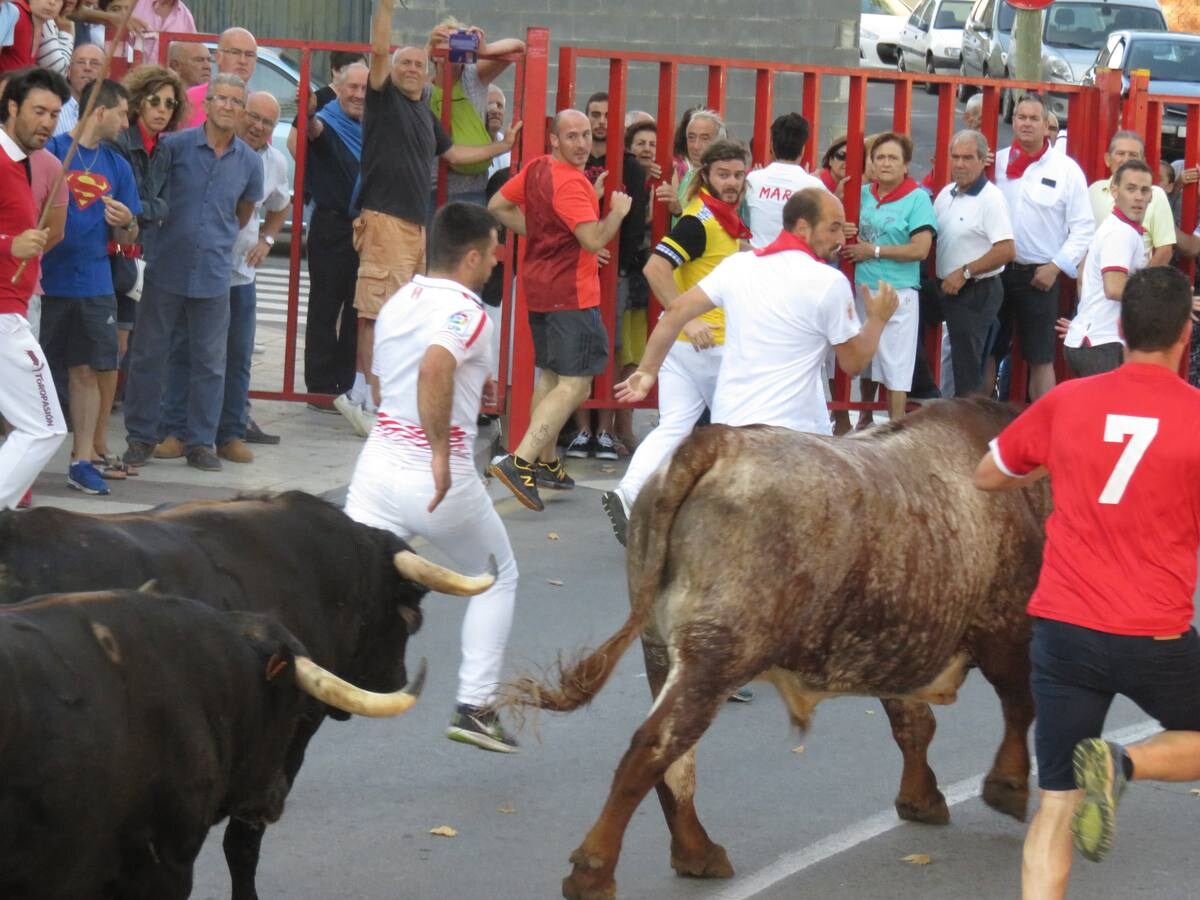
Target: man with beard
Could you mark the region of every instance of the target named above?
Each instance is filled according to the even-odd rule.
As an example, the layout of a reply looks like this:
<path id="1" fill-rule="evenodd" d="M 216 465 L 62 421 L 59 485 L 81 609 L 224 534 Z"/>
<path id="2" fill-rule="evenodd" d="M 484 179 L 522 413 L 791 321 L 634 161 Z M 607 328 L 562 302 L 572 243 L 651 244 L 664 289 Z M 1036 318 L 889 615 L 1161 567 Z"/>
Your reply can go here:
<path id="1" fill-rule="evenodd" d="M 25 316 L 40 270 L 39 256 L 47 242 L 48 230 L 36 228 L 38 215 L 30 186 L 29 154 L 43 147 L 51 135 L 63 103 L 70 97 L 70 91 L 62 77 L 44 70 L 30 69 L 10 79 L 0 100 L 0 149 L 0 286 L 0 413 L 13 429 L 0 448 L 0 508 L 14 508 L 66 436 L 66 426 L 45 358 Z M 21 261 L 27 261 L 20 278 L 13 280 Z"/>

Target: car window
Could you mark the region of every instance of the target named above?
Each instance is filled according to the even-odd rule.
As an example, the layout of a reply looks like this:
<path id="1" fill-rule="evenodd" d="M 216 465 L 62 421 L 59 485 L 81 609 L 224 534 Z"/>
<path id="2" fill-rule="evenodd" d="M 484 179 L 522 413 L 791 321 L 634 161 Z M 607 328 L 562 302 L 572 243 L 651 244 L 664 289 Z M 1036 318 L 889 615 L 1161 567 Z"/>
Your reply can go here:
<path id="1" fill-rule="evenodd" d="M 1048 10 L 1045 20 L 1043 40 L 1047 45 L 1069 49 L 1088 49 L 1098 51 L 1102 48 L 1109 33 L 1115 30 L 1143 30 L 1166 31 L 1165 22 L 1160 11 L 1153 8 L 1131 7 L 1101 2 L 1087 3 L 1053 4 Z"/>
<path id="2" fill-rule="evenodd" d="M 1128 71 L 1146 69 L 1150 71 L 1152 79 L 1158 81 L 1179 81 L 1200 83 L 1200 42 L 1188 42 L 1154 39 L 1138 41 L 1129 48 Z"/>
<path id="3" fill-rule="evenodd" d="M 944 0 L 938 9 L 933 27 L 939 29 L 960 29 L 964 26 L 970 7 L 969 0 Z"/>
<path id="4" fill-rule="evenodd" d="M 981 0 L 971 18 L 977 23 L 977 27 L 983 29 L 991 29 L 991 25 L 995 4 L 995 0 Z"/>
<path id="5" fill-rule="evenodd" d="M 1117 40 L 1106 62 L 1102 63 L 1104 67 L 1118 69 L 1122 67 L 1122 63 L 1125 51 L 1125 42 L 1122 40 Z"/>
<path id="6" fill-rule="evenodd" d="M 1000 5 L 997 26 L 997 30 L 1006 34 L 1011 33 L 1013 25 L 1016 10 L 1005 0 Z"/>
<path id="7" fill-rule="evenodd" d="M 298 83 L 288 74 L 274 66 L 270 60 L 260 57 L 250 80 L 249 88 L 251 92 L 264 91 L 274 96 L 281 106 L 281 121 L 290 120 L 297 115 L 297 97 Z"/>

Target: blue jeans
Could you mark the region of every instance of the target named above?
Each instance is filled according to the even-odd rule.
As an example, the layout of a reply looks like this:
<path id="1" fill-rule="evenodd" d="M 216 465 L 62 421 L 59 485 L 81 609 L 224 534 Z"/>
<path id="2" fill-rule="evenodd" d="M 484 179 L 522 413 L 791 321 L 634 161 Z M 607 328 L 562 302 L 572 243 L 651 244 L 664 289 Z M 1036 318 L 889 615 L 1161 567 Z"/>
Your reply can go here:
<path id="1" fill-rule="evenodd" d="M 128 440 L 155 445 L 167 432 L 161 426 L 161 415 L 168 364 L 177 325 L 182 327 L 187 350 L 186 365 L 183 439 L 188 450 L 214 445 L 224 392 L 227 338 L 230 320 L 230 306 L 228 292 L 214 297 L 194 298 L 171 293 L 147 283 L 138 312 L 137 327 L 130 355 L 130 373 L 126 388 L 125 419 Z"/>
<path id="2" fill-rule="evenodd" d="M 256 323 L 256 291 L 254 283 L 243 285 L 231 285 L 229 295 L 229 322 L 227 338 L 223 401 L 216 432 L 216 445 L 220 446 L 234 439 L 244 439 L 246 427 L 251 366 Z M 188 327 L 185 321 L 176 327 L 172 340 L 166 388 L 162 403 L 160 430 L 163 437 L 172 436 L 185 440 L 189 389 Z"/>

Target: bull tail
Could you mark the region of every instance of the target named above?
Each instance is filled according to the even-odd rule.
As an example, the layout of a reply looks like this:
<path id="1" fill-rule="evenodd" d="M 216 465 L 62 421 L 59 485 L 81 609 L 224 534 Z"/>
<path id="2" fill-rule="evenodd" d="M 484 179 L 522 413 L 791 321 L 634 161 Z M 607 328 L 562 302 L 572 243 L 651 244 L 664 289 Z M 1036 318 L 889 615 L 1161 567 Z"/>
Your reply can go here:
<path id="1" fill-rule="evenodd" d="M 569 712 L 591 702 L 604 686 L 629 646 L 642 634 L 651 615 L 664 573 L 672 526 L 678 511 L 698 481 L 714 464 L 733 431 L 719 425 L 696 432 L 676 450 L 663 479 L 647 485 L 630 524 L 628 553 L 631 608 L 628 618 L 619 629 L 596 649 L 565 660 L 561 657 L 542 678 L 523 676 L 502 685 L 492 706 L 542 709 L 557 712 Z"/>

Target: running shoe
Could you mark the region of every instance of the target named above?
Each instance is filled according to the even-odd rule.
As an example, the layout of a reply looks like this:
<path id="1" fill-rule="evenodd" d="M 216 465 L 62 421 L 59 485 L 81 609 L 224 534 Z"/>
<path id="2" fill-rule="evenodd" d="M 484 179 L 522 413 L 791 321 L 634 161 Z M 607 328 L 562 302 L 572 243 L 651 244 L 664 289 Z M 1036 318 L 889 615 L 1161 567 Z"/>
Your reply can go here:
<path id="1" fill-rule="evenodd" d="M 587 458 L 591 455 L 593 446 L 592 434 L 585 429 L 577 433 L 567 446 L 565 451 L 565 455 L 570 458 Z"/>
<path id="2" fill-rule="evenodd" d="M 450 740 L 471 745 L 486 750 L 503 753 L 518 753 L 519 749 L 517 741 L 505 732 L 496 713 L 487 713 L 480 709 L 459 703 L 445 734 Z"/>
<path id="3" fill-rule="evenodd" d="M 101 474 L 89 460 L 78 460 L 70 464 L 68 471 L 68 486 L 87 494 L 96 495 L 110 495 L 110 489 Z"/>
<path id="4" fill-rule="evenodd" d="M 745 703 L 753 702 L 754 696 L 750 689 L 743 687 L 729 695 L 728 702 Z"/>
<path id="5" fill-rule="evenodd" d="M 1074 813 L 1071 828 L 1075 847 L 1089 860 L 1100 861 L 1112 848 L 1115 836 L 1115 814 L 1119 800 L 1127 785 L 1123 764 L 1124 750 L 1120 745 L 1098 738 L 1089 738 L 1077 743 L 1073 752 L 1073 764 L 1076 786 L 1084 792 L 1084 797 Z"/>
<path id="6" fill-rule="evenodd" d="M 513 453 L 489 464 L 488 471 L 510 489 L 520 502 L 528 508 L 537 511 L 541 511 L 545 508 L 539 496 L 536 483 L 537 477 L 533 466 L 519 462 Z"/>
<path id="7" fill-rule="evenodd" d="M 602 505 L 610 521 L 615 537 L 623 547 L 627 545 L 627 538 L 628 520 L 623 499 L 617 490 L 603 492 L 601 497 Z"/>
<path id="8" fill-rule="evenodd" d="M 535 482 L 538 487 L 556 490 L 572 490 L 575 486 L 574 480 L 567 474 L 560 458 L 556 458 L 553 463 L 546 463 L 540 460 L 535 463 Z"/>
<path id="9" fill-rule="evenodd" d="M 342 415 L 352 426 L 356 434 L 364 438 L 368 436 L 374 425 L 374 417 L 362 406 L 354 402 L 349 395 L 344 393 L 337 396 L 332 402 L 334 410 Z"/>
<path id="10" fill-rule="evenodd" d="M 608 432 L 599 432 L 595 439 L 594 457 L 598 459 L 611 460 L 616 460 L 620 457 L 616 448 L 614 439 Z"/>

